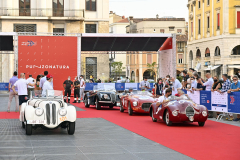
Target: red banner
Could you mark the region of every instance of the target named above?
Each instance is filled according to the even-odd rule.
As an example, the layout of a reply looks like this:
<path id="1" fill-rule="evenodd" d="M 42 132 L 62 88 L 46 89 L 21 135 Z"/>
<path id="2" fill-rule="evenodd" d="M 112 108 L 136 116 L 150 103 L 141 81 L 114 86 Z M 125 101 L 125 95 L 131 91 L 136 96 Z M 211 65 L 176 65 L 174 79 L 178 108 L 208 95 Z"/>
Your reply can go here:
<path id="1" fill-rule="evenodd" d="M 53 75 L 53 84 L 54 90 L 63 90 L 63 83 L 70 75 L 72 82 L 77 74 L 77 37 L 71 37 L 49 36 L 19 36 L 18 41 L 18 73 L 25 73 L 27 78 L 31 74 L 35 80 L 39 74 L 44 74 L 44 70 L 50 72 L 48 73 Z"/>

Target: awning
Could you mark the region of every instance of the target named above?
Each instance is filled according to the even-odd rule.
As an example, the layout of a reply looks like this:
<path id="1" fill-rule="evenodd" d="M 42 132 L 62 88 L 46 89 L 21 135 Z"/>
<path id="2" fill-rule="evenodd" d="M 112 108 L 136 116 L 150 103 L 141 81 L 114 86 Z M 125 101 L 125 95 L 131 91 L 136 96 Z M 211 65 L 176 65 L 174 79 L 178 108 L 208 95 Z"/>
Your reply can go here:
<path id="1" fill-rule="evenodd" d="M 215 65 L 217 66 L 212 66 L 205 69 L 203 70 L 214 70 L 221 66 L 222 65 Z"/>
<path id="2" fill-rule="evenodd" d="M 240 69 L 240 65 L 228 65 L 228 68 L 236 68 Z"/>
<path id="3" fill-rule="evenodd" d="M 84 33 L 82 34 L 81 45 L 81 51 L 156 51 L 156 53 L 159 49 L 169 37 L 173 37 L 172 36 L 171 34 L 98 34 Z"/>
<path id="4" fill-rule="evenodd" d="M 195 68 L 195 70 L 199 71 L 201 68 L 201 63 L 198 63 Z"/>

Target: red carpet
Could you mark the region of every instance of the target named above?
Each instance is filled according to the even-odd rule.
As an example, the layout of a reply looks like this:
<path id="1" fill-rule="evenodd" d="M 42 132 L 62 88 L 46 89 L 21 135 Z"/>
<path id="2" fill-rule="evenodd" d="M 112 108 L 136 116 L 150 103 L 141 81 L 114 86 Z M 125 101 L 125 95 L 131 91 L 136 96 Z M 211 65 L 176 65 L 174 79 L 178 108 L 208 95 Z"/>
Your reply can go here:
<path id="1" fill-rule="evenodd" d="M 212 121 L 207 121 L 204 127 L 199 127 L 196 122 L 192 124 L 186 123 L 175 124 L 174 126 L 168 127 L 164 123 L 158 122 L 152 122 L 151 117 L 145 114 L 134 114 L 133 116 L 129 116 L 127 112 L 121 113 L 117 108 L 113 109 L 105 108 L 101 110 L 97 110 L 93 107 L 85 108 L 83 103 L 74 105 L 77 106 L 87 111 L 77 111 L 77 118 L 103 118 L 122 127 L 138 134 L 174 150 L 195 159 L 205 160 L 224 159 L 228 159 L 235 160 L 240 159 L 240 153 L 239 149 L 240 145 L 240 127 L 230 125 L 216 122 Z M 15 113 L 0 112 L 0 119 L 18 119 L 19 115 Z"/>

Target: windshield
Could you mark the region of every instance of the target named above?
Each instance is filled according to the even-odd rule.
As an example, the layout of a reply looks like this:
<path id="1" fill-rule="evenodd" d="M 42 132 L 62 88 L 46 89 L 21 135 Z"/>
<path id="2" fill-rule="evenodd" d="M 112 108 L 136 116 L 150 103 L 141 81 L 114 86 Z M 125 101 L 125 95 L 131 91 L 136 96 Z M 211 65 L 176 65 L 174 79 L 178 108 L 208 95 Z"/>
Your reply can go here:
<path id="1" fill-rule="evenodd" d="M 44 93 L 43 94 L 42 90 L 35 90 L 30 92 L 32 93 L 30 98 L 36 99 L 43 98 L 62 98 L 63 96 L 63 92 L 58 90 L 48 90 Z"/>
<path id="2" fill-rule="evenodd" d="M 93 88 L 94 91 L 116 91 L 114 86 L 110 85 L 95 85 Z"/>
<path id="3" fill-rule="evenodd" d="M 135 95 L 149 96 L 153 96 L 152 95 L 150 92 L 146 91 L 133 91 L 132 94 Z"/>

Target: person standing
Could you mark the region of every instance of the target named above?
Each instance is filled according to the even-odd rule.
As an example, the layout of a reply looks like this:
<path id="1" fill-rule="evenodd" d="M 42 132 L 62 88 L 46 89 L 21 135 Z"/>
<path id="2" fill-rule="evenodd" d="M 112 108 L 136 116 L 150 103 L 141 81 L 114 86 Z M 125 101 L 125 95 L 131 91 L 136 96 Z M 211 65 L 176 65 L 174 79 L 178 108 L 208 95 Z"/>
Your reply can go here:
<path id="1" fill-rule="evenodd" d="M 158 99 L 158 97 L 163 95 L 163 83 L 161 78 L 158 78 L 157 83 L 155 85 L 155 97 L 157 97 Z"/>
<path id="2" fill-rule="evenodd" d="M 126 83 L 130 83 L 130 81 L 128 77 L 126 77 Z"/>
<path id="3" fill-rule="evenodd" d="M 146 76 L 143 81 L 140 82 L 139 87 L 141 90 L 146 90 L 150 89 L 150 83 L 148 82 Z"/>
<path id="4" fill-rule="evenodd" d="M 82 74 L 80 77 L 80 102 L 82 100 L 83 103 L 84 97 L 85 83 L 83 76 Z"/>
<path id="5" fill-rule="evenodd" d="M 179 80 L 173 77 L 171 78 L 172 82 L 172 94 L 174 95 L 178 93 L 178 91 L 177 90 L 182 88 L 182 85 Z"/>
<path id="6" fill-rule="evenodd" d="M 214 81 L 213 80 L 210 73 L 207 73 L 206 75 L 207 81 L 205 81 L 202 79 L 203 82 L 201 82 L 203 86 L 206 86 L 206 91 L 211 91 Z M 203 83 L 204 82 L 206 83 Z"/>
<path id="7" fill-rule="evenodd" d="M 44 84 L 43 83 L 42 92 L 42 96 L 45 97 L 46 97 L 47 93 L 47 90 L 53 90 L 53 87 L 51 82 L 53 81 L 53 76 L 49 74 L 46 76 L 46 80 Z"/>
<path id="8" fill-rule="evenodd" d="M 27 102 L 28 99 L 27 88 L 28 85 L 33 86 L 35 85 L 35 82 L 31 83 L 28 82 L 25 78 L 25 74 L 23 73 L 20 74 L 20 79 L 16 81 L 12 88 L 13 92 L 19 96 L 18 99 L 19 97 L 19 111 L 21 111 L 21 107 L 22 103 Z M 18 93 L 15 88 L 17 87 Z"/>
<path id="9" fill-rule="evenodd" d="M 18 79 L 17 77 L 17 73 L 16 70 L 13 74 L 13 76 L 9 81 L 9 98 L 7 112 L 10 113 L 11 102 L 12 102 L 13 97 L 15 97 L 15 99 L 16 107 L 15 112 L 18 112 L 19 106 L 19 104 L 18 95 L 13 92 L 12 87 Z M 17 88 L 14 89 L 17 91 Z"/>
<path id="10" fill-rule="evenodd" d="M 40 84 L 39 87 L 42 88 L 44 84 L 47 79 L 46 76 L 48 75 L 48 71 L 44 71 L 44 78 L 43 76 L 40 80 Z M 51 81 L 51 84 L 53 88 L 53 81 Z"/>
<path id="11" fill-rule="evenodd" d="M 182 73 L 183 73 L 183 80 L 182 84 L 183 88 L 186 88 L 187 84 L 187 79 L 188 81 L 189 75 L 186 73 L 188 72 L 184 70 Z"/>
<path id="12" fill-rule="evenodd" d="M 72 91 L 73 85 L 73 81 L 72 83 L 71 78 L 69 75 L 68 80 L 65 80 L 63 84 L 63 85 L 65 92 L 65 101 L 66 103 L 68 98 L 68 103 L 70 103 L 71 89 Z"/>
<path id="13" fill-rule="evenodd" d="M 80 80 L 79 82 L 78 77 L 76 77 L 74 83 L 74 102 L 72 103 L 78 103 L 75 101 L 79 101 L 77 102 L 80 103 Z"/>
<path id="14" fill-rule="evenodd" d="M 29 86 L 28 84 L 28 97 L 30 97 L 30 94 L 34 94 L 31 92 L 34 92 L 34 88 L 36 87 L 32 86 Z M 34 78 L 33 80 L 32 75 L 29 75 L 29 78 L 26 80 L 30 83 L 33 83 L 34 82 Z"/>
<path id="15" fill-rule="evenodd" d="M 227 74 L 223 74 L 222 76 L 224 83 L 222 85 L 222 89 L 217 91 L 220 93 L 223 93 L 228 91 L 230 89 L 231 83 L 229 79 L 228 80 L 228 75 Z"/>
<path id="16" fill-rule="evenodd" d="M 38 75 L 36 81 L 36 85 L 35 90 L 41 90 L 40 86 L 39 88 L 40 83 L 41 75 Z"/>
<path id="17" fill-rule="evenodd" d="M 116 83 L 122 83 L 122 81 L 119 77 Z"/>

